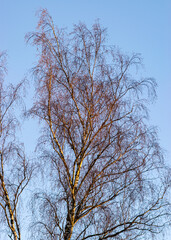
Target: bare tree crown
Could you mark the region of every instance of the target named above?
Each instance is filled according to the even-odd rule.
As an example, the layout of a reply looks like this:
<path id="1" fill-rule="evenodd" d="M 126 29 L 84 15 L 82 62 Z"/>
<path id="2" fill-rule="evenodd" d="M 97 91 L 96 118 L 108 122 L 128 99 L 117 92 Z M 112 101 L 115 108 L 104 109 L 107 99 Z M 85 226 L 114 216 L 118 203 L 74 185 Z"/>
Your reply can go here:
<path id="1" fill-rule="evenodd" d="M 51 181 L 56 184 L 56 191 L 52 194 L 43 193 L 37 197 L 44 208 L 44 212 L 40 211 L 40 219 L 36 224 L 43 235 L 50 239 L 62 239 L 66 240 L 75 239 L 79 240 L 90 239 L 96 240 L 105 239 L 129 239 L 140 238 L 146 234 L 159 232 L 164 224 L 164 220 L 168 212 L 165 194 L 169 185 L 164 165 L 162 152 L 158 140 L 155 128 L 148 126 L 147 119 L 148 111 L 146 107 L 147 100 L 152 100 L 155 96 L 156 82 L 151 78 L 135 78 L 134 69 L 141 65 L 141 59 L 139 54 L 134 54 L 130 56 L 125 55 L 113 47 L 109 47 L 105 45 L 106 30 L 102 28 L 97 21 L 90 30 L 85 24 L 75 25 L 73 31 L 68 34 L 64 29 L 60 30 L 54 24 L 46 10 L 41 10 L 37 31 L 26 36 L 38 48 L 39 59 L 34 71 L 37 85 L 36 92 L 36 101 L 30 113 L 39 118 L 45 125 L 45 134 L 42 139 L 48 146 L 48 152 L 45 156 L 52 165 L 53 171 Z"/>
<path id="2" fill-rule="evenodd" d="M 16 101 L 18 101 L 20 97 L 20 91 L 23 83 L 19 83 L 15 88 L 12 84 L 7 87 L 4 83 L 4 74 L 6 70 L 5 65 L 6 57 L 4 52 L 0 56 L 0 223 L 5 226 L 4 228 L 10 239 L 17 240 L 21 240 L 21 228 L 19 219 L 18 208 L 18 204 L 21 198 L 23 191 L 28 184 L 31 178 L 33 169 L 28 161 L 27 161 L 24 150 L 22 145 L 18 143 L 16 136 L 16 129 L 19 123 L 16 118 L 14 114 L 14 106 L 16 106 Z M 2 234 L 2 228 L 0 233 Z"/>

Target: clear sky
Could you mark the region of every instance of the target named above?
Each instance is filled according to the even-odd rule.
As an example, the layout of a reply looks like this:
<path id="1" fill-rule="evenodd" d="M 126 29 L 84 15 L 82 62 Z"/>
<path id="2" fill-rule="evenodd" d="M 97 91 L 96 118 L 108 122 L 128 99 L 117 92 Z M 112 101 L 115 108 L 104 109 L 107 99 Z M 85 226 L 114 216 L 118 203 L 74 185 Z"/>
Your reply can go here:
<path id="1" fill-rule="evenodd" d="M 151 108 L 151 123 L 158 126 L 160 139 L 162 147 L 167 151 L 167 161 L 171 163 L 171 0 L 87 0 L 83 1 L 79 0 L 15 0 L 0 0 L 0 50 L 7 50 L 8 56 L 8 75 L 6 80 L 15 83 L 19 82 L 26 76 L 31 80 L 28 72 L 35 62 L 35 49 L 25 43 L 24 38 L 26 33 L 35 30 L 38 19 L 35 14 L 41 8 L 47 8 L 55 23 L 60 27 L 67 27 L 70 31 L 74 23 L 78 23 L 80 21 L 84 22 L 90 26 L 98 18 L 103 26 L 108 29 L 108 43 L 116 45 L 123 51 L 127 53 L 137 52 L 142 54 L 144 66 L 144 77 L 154 77 L 158 84 L 158 98 L 155 104 Z M 37 128 L 35 123 L 32 121 L 24 124 L 23 138 L 26 144 L 26 148 L 29 152 L 33 150 L 37 133 Z"/>

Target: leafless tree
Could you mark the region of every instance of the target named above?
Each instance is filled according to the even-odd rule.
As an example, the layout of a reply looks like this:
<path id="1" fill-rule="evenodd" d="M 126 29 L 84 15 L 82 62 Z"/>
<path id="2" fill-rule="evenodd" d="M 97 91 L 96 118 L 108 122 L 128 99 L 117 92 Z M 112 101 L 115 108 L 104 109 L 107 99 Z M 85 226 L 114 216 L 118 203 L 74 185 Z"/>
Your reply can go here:
<path id="1" fill-rule="evenodd" d="M 18 84 L 15 88 L 13 85 L 11 85 L 5 88 L 3 78 L 4 80 L 5 62 L 5 54 L 1 52 L 0 57 L 0 223 L 5 225 L 7 229 L 8 235 L 11 239 L 16 240 L 20 240 L 21 238 L 20 226 L 18 212 L 18 205 L 21 195 L 23 191 L 27 185 L 31 177 L 32 173 L 32 169 L 30 168 L 26 159 L 22 145 L 17 143 L 16 134 L 16 128 L 18 124 L 17 119 L 15 118 L 13 110 L 16 102 L 19 98 L 20 95 L 19 92 L 23 83 Z"/>
<path id="2" fill-rule="evenodd" d="M 51 183 L 53 187 L 48 189 L 46 193 L 36 194 L 36 210 L 40 215 L 33 229 L 38 229 L 36 239 L 71 240 L 80 240 L 91 239 L 95 240 L 110 239 L 141 239 L 145 236 L 149 239 L 154 234 L 160 232 L 169 217 L 169 204 L 166 193 L 171 183 L 164 163 L 162 151 L 159 145 L 155 128 L 148 125 L 148 116 L 147 103 L 155 98 L 156 82 L 151 78 L 141 78 L 136 72 L 141 63 L 139 54 L 125 55 L 113 47 L 105 45 L 106 32 L 97 21 L 90 30 L 85 24 L 75 25 L 73 31 L 69 34 L 63 29 L 58 29 L 46 10 L 41 10 L 37 31 L 27 35 L 27 40 L 32 42 L 37 48 L 39 56 L 38 64 L 33 68 L 36 81 L 36 100 L 30 113 L 44 123 L 44 133 L 41 139 L 41 146 L 46 145 L 43 154 L 47 164 L 45 174 L 49 175 L 48 167 L 51 168 Z"/>

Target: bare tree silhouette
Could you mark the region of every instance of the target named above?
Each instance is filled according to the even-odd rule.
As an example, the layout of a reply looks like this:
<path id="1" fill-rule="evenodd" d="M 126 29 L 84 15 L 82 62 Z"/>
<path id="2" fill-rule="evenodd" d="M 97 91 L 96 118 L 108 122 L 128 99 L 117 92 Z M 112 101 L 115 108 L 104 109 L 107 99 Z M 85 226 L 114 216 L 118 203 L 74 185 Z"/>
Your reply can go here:
<path id="1" fill-rule="evenodd" d="M 34 226 L 38 229 L 36 239 L 49 239 L 80 240 L 91 239 L 95 240 L 110 239 L 144 239 L 144 235 L 149 239 L 151 235 L 160 232 L 166 222 L 166 218 L 170 213 L 166 195 L 170 182 L 167 168 L 164 164 L 162 151 L 159 145 L 155 128 L 148 126 L 147 115 L 148 117 L 147 101 L 152 101 L 155 97 L 156 82 L 151 78 L 139 78 L 134 73 L 134 67 L 141 66 L 141 58 L 137 53 L 130 56 L 125 55 L 113 47 L 105 45 L 106 32 L 97 21 L 90 30 L 85 24 L 75 25 L 74 30 L 68 35 L 64 29 L 58 29 L 46 10 L 41 10 L 37 31 L 27 35 L 27 40 L 32 42 L 38 49 L 39 59 L 37 64 L 34 68 L 34 75 L 37 83 L 36 92 L 36 100 L 30 112 L 44 123 L 44 134 L 41 139 L 41 144 L 46 143 L 47 148 L 43 152 L 47 163 L 45 173 L 49 174 L 47 168 L 51 166 L 51 183 L 54 184 L 53 193 L 40 193 L 35 196 L 38 205 L 36 209 L 39 216 Z"/>
<path id="2" fill-rule="evenodd" d="M 21 233 L 18 212 L 18 203 L 22 193 L 25 188 L 30 180 L 32 173 L 32 169 L 29 165 L 26 159 L 24 151 L 23 146 L 17 142 L 16 135 L 16 129 L 18 122 L 14 115 L 14 107 L 16 102 L 20 96 L 19 92 L 22 86 L 22 82 L 15 87 L 11 85 L 5 88 L 3 78 L 4 80 L 5 64 L 5 53 L 1 53 L 0 56 L 0 215 L 0 219 L 5 225 L 9 234 L 10 239 L 19 240 L 21 239 Z"/>

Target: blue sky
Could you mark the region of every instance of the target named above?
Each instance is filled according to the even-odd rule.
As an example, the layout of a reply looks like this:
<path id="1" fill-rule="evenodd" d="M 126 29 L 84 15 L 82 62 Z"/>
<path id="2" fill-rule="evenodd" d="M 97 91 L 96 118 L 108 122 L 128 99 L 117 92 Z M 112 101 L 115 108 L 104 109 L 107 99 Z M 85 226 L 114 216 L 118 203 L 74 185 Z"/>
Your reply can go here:
<path id="1" fill-rule="evenodd" d="M 8 56 L 8 75 L 5 79 L 10 82 L 16 83 L 20 81 L 26 76 L 30 80 L 29 70 L 33 65 L 36 60 L 35 55 L 35 49 L 25 43 L 24 38 L 26 33 L 35 30 L 38 19 L 35 14 L 41 8 L 47 8 L 55 23 L 60 27 L 67 27 L 70 31 L 74 23 L 81 21 L 90 26 L 98 18 L 103 26 L 108 29 L 108 43 L 116 45 L 124 52 L 129 53 L 136 52 L 142 54 L 144 66 L 143 73 L 144 77 L 154 77 L 158 84 L 158 98 L 155 104 L 150 106 L 151 114 L 151 123 L 158 126 L 160 139 L 162 147 L 167 151 L 167 162 L 171 161 L 171 82 L 171 0 L 88 0 L 84 1 L 78 0 L 31 0 L 27 1 L 19 0 L 0 0 L 0 50 L 7 50 Z M 26 148 L 29 152 L 33 150 L 37 135 L 37 126 L 33 121 L 24 124 L 23 139 L 26 144 Z"/>

